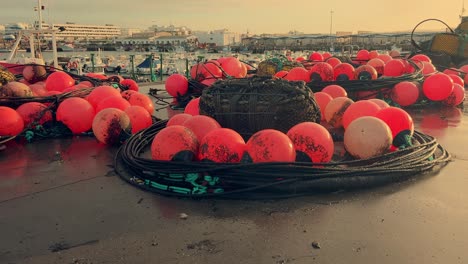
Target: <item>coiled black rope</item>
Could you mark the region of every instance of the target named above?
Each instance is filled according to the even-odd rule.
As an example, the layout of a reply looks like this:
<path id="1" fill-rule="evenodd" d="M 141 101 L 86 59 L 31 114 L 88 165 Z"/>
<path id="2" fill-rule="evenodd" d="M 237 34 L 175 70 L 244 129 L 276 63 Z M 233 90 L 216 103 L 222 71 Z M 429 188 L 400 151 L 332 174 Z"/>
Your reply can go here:
<path id="1" fill-rule="evenodd" d="M 116 171 L 121 178 L 133 185 L 145 190 L 163 195 L 172 196 L 198 198 L 207 198 L 218 197 L 230 199 L 268 199 L 283 198 L 306 195 L 318 192 L 371 187 L 404 180 L 417 175 L 434 170 L 438 170 L 450 160 L 450 154 L 432 137 L 416 131 L 413 137 L 413 146 L 370 159 L 341 161 L 326 163 L 293 162 L 249 163 L 231 164 L 202 162 L 158 161 L 145 158 L 154 137 L 159 131 L 165 127 L 167 120 L 162 120 L 129 138 L 116 154 L 114 163 Z"/>

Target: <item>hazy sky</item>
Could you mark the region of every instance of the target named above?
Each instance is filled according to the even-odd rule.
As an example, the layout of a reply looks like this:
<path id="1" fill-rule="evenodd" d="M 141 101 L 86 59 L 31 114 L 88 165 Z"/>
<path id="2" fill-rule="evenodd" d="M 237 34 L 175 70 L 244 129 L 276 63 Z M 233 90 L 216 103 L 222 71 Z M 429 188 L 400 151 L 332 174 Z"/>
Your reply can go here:
<path id="1" fill-rule="evenodd" d="M 453 28 L 459 23 L 459 18 L 462 8 L 463 0 L 394 0 L 390 1 L 368 0 L 310 0 L 304 1 L 288 0 L 142 0 L 42 0 L 42 4 L 47 8 L 43 12 L 43 19 L 48 23 L 57 23 L 72 22 L 84 24 L 112 24 L 124 27 L 132 27 L 145 28 L 153 24 L 164 25 L 186 26 L 194 30 L 208 30 L 226 28 L 236 32 L 267 33 L 285 33 L 292 30 L 308 33 L 329 33 L 331 24 L 334 31 L 350 31 L 367 30 L 376 32 L 389 31 L 411 30 L 416 24 L 425 19 L 432 18 L 437 18 L 444 21 Z M 37 0 L 1 0 L 0 11 L 0 24 L 16 22 L 33 22 L 37 15 L 33 8 L 37 5 Z M 428 22 L 420 29 L 443 28 L 442 24 L 435 22 Z M 330 10 L 334 12 L 332 17 Z"/>

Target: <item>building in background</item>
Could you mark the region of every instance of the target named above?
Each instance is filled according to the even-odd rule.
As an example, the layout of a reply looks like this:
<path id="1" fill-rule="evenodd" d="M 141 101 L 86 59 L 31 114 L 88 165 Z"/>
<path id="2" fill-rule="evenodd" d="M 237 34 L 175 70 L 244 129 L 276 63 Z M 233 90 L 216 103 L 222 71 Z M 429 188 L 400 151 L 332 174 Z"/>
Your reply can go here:
<path id="1" fill-rule="evenodd" d="M 231 45 L 238 45 L 241 41 L 241 33 L 232 32 L 227 29 L 218 29 L 220 30 L 206 31 L 195 31 L 193 34 L 197 37 L 198 41 L 201 45 L 206 44 L 215 46 L 220 47 L 225 47 Z"/>

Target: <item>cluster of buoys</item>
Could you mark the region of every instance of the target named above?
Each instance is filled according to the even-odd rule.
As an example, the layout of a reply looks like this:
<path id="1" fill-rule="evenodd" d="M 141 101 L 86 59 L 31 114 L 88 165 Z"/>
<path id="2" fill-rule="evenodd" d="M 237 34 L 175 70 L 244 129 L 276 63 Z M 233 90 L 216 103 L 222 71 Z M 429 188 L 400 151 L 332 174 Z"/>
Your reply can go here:
<path id="1" fill-rule="evenodd" d="M 119 76 L 114 79 L 127 90 L 123 91 L 104 82 L 96 87 L 89 81 L 78 82 L 66 72 L 56 71 L 46 75 L 44 66 L 25 66 L 23 73 L 23 79 L 16 81 L 11 81 L 0 87 L 0 97 L 4 99 L 31 98 L 43 99 L 54 94 L 63 99 L 43 103 L 37 102 L 28 102 L 16 107 L 4 106 L 0 107 L 0 135 L 5 137 L 16 136 L 28 129 L 33 129 L 38 125 L 43 125 L 48 122 L 60 122 L 70 130 L 72 134 L 78 135 L 85 132 L 92 132 L 99 141 L 106 144 L 114 144 L 123 141 L 126 137 L 148 127 L 152 124 L 152 115 L 154 111 L 154 105 L 149 96 L 138 92 L 139 88 L 137 83 L 130 79 L 124 79 Z M 54 101 L 59 103 L 53 106 Z M 105 76 L 105 80 L 110 78 Z"/>

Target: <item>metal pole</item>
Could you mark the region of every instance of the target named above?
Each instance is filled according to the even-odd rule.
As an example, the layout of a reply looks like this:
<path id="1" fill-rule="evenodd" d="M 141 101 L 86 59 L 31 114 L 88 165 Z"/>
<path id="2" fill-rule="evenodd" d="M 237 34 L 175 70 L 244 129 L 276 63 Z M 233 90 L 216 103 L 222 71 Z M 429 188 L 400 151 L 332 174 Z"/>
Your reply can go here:
<path id="1" fill-rule="evenodd" d="M 53 58 L 54 68 L 58 68 L 58 58 L 57 51 L 56 36 L 55 31 L 52 31 L 52 42 Z M 79 73 L 80 75 L 80 70 Z"/>
<path id="2" fill-rule="evenodd" d="M 132 79 L 136 80 L 136 78 L 134 66 L 134 55 L 130 55 L 131 69 L 131 73 Z"/>
<path id="3" fill-rule="evenodd" d="M 163 78 L 163 55 L 164 54 L 160 53 L 160 72 L 159 70 L 160 74 L 160 79 L 162 82 Z"/>
<path id="4" fill-rule="evenodd" d="M 151 82 L 154 82 L 156 78 L 156 75 L 155 77 L 153 66 L 154 66 L 153 63 L 153 54 L 150 54 L 148 57 L 148 58 L 150 61 L 150 78 Z"/>
<path id="5" fill-rule="evenodd" d="M 91 71 L 94 72 L 95 72 L 95 64 L 94 57 L 94 53 L 89 54 L 91 55 L 91 60 L 92 66 Z"/>
<path id="6" fill-rule="evenodd" d="M 41 30 L 42 28 L 42 11 L 41 13 L 42 7 L 41 0 L 38 0 L 38 20 L 39 18 L 38 25 L 38 29 Z"/>
<path id="7" fill-rule="evenodd" d="M 35 50 L 34 39 L 34 35 L 32 32 L 29 37 L 29 41 L 30 49 L 31 58 L 35 58 Z"/>
<path id="8" fill-rule="evenodd" d="M 185 69 L 186 67 L 185 72 L 186 78 L 189 78 L 190 77 L 189 66 L 189 61 L 187 57 L 185 60 Z"/>

